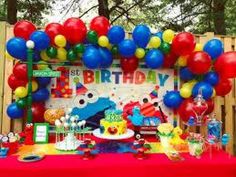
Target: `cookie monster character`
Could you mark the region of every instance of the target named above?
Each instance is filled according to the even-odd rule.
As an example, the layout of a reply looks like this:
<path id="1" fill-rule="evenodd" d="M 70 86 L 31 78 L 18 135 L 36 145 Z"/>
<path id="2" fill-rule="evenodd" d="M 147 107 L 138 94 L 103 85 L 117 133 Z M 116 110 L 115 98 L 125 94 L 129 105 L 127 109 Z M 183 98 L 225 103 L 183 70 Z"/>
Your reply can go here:
<path id="1" fill-rule="evenodd" d="M 72 110 L 71 115 L 77 115 L 79 116 L 79 120 L 86 120 L 86 126 L 89 126 L 93 128 L 99 128 L 100 126 L 100 121 L 103 117 L 104 119 L 104 111 L 110 108 L 115 108 L 116 106 L 116 104 L 107 97 L 99 97 L 97 92 L 94 90 L 88 90 L 85 94 L 79 95 L 77 95 L 73 101 L 74 107 Z"/>
<path id="2" fill-rule="evenodd" d="M 132 111 L 133 115 L 129 115 L 128 118 L 130 121 L 131 119 L 132 124 L 136 126 L 141 126 L 143 125 L 144 117 L 140 112 L 140 108 L 136 106 L 135 106 Z"/>

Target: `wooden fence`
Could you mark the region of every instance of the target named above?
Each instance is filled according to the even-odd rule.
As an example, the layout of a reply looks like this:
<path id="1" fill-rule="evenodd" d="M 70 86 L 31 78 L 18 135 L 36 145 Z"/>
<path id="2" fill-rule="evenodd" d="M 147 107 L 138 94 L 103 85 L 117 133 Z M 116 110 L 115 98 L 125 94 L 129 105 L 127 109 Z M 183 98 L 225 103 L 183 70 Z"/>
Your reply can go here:
<path id="1" fill-rule="evenodd" d="M 23 124 L 22 120 L 10 120 L 6 113 L 6 109 L 8 105 L 12 102 L 13 96 L 12 91 L 8 85 L 7 82 L 8 77 L 12 72 L 14 61 L 7 59 L 5 55 L 5 44 L 7 40 L 13 36 L 13 28 L 5 22 L 0 22 L 0 94 L 1 98 L 0 103 L 0 132 L 4 133 L 8 133 L 10 131 L 20 132 L 22 130 Z M 218 119 L 222 121 L 223 125 L 223 133 L 229 133 L 231 137 L 231 140 L 226 150 L 232 154 L 236 154 L 236 79 L 233 82 L 233 88 L 231 92 L 227 96 L 223 97 L 216 97 L 214 101 L 215 101 L 215 112 Z M 202 35 L 195 35 L 197 42 L 204 44 L 205 42 L 214 37 L 219 38 L 224 43 L 224 47 L 225 51 L 229 51 L 236 50 L 236 37 L 219 35 L 215 35 L 211 32 L 208 32 Z M 193 131 L 201 131 L 204 135 L 206 132 L 206 127 L 201 127 L 201 129 L 199 130 L 194 129 Z M 184 124 L 180 121 L 180 126 L 184 129 Z"/>

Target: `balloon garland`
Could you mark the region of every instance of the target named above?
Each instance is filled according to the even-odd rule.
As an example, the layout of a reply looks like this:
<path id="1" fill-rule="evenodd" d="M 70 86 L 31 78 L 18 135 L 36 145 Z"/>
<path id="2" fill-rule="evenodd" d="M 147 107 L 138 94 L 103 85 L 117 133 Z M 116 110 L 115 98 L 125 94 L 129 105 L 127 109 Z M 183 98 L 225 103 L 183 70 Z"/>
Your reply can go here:
<path id="1" fill-rule="evenodd" d="M 6 53 L 9 58 L 15 58 L 19 60 L 13 68 L 13 73 L 9 76 L 8 81 L 9 86 L 13 90 L 16 97 L 16 101 L 8 106 L 7 111 L 8 116 L 13 119 L 25 117 L 26 99 L 28 95 L 27 83 L 28 85 L 27 70 L 27 65 L 23 62 L 27 61 L 27 48 L 33 48 L 33 61 L 35 62 L 34 69 L 43 70 L 48 68 L 48 62 L 64 62 L 73 64 L 81 59 L 83 64 L 90 69 L 100 69 L 110 67 L 113 61 L 114 55 L 119 57 L 122 70 L 126 73 L 134 72 L 138 67 L 139 62 L 143 60 L 148 68 L 154 69 L 179 67 L 179 74 L 180 78 L 184 83 L 179 91 L 171 91 L 167 92 L 163 99 L 163 103 L 169 108 L 176 109 L 182 119 L 187 122 L 190 117 L 195 116 L 191 107 L 193 100 L 200 90 L 208 105 L 207 114 L 213 111 L 214 105 L 212 98 L 217 95 L 224 96 L 229 93 L 232 87 L 231 78 L 236 78 L 236 52 L 224 52 L 223 43 L 218 39 L 213 39 L 208 41 L 203 45 L 196 42 L 193 34 L 186 32 L 181 32 L 176 34 L 170 29 L 152 35 L 149 27 L 143 24 L 137 25 L 132 32 L 132 38 L 125 38 L 125 32 L 122 26 L 111 26 L 109 20 L 102 16 L 98 16 L 92 19 L 88 28 L 80 18 L 69 18 L 63 24 L 55 23 L 51 23 L 46 26 L 44 31 L 36 29 L 35 25 L 28 21 L 23 20 L 16 23 L 14 27 L 14 37 L 7 41 L 6 46 Z M 44 103 L 49 97 L 49 92 L 46 87 L 50 82 L 51 78 L 33 78 L 32 83 L 32 95 L 33 103 L 32 107 L 33 119 L 35 122 L 42 121 L 44 111 L 45 111 Z"/>

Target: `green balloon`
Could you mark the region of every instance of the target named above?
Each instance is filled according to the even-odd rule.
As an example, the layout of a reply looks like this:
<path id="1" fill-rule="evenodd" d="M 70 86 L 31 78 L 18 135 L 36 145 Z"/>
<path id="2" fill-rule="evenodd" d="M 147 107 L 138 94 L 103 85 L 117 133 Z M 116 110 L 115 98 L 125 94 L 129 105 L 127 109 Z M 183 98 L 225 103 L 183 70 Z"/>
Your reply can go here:
<path id="1" fill-rule="evenodd" d="M 57 56 L 57 49 L 53 47 L 49 47 L 48 49 L 47 47 L 46 54 L 49 56 L 47 57 L 54 58 Z"/>
<path id="2" fill-rule="evenodd" d="M 163 42 L 162 42 L 160 46 L 160 50 L 165 54 L 168 54 L 169 53 L 171 48 L 169 43 Z"/>
<path id="3" fill-rule="evenodd" d="M 87 34 L 87 38 L 88 42 L 89 42 L 93 44 L 97 44 L 98 38 L 98 36 L 96 32 L 94 31 L 89 31 Z"/>
<path id="4" fill-rule="evenodd" d="M 85 49 L 84 45 L 79 43 L 80 44 L 76 44 L 74 47 L 74 49 L 77 54 L 82 53 L 83 53 Z"/>
<path id="5" fill-rule="evenodd" d="M 75 51 L 73 49 L 69 49 L 69 51 L 67 53 L 67 59 L 72 62 L 76 60 L 77 59 L 77 55 Z"/>
<path id="6" fill-rule="evenodd" d="M 112 54 L 116 55 L 117 53 L 118 55 L 118 48 L 115 44 L 114 46 L 112 46 L 111 50 Z"/>
<path id="7" fill-rule="evenodd" d="M 23 108 L 22 109 L 26 107 L 27 103 L 26 99 L 24 98 L 20 99 L 19 98 L 16 102 L 16 104 L 19 108 Z"/>

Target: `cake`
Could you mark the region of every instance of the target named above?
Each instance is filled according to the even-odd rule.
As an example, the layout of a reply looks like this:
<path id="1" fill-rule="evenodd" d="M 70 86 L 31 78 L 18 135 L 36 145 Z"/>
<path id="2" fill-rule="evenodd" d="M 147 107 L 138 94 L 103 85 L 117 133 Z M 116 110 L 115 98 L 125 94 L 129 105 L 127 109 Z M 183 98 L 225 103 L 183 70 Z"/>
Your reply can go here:
<path id="1" fill-rule="evenodd" d="M 105 111 L 105 118 L 100 120 L 100 130 L 101 134 L 108 135 L 121 135 L 126 133 L 127 129 L 127 121 L 123 119 L 122 115 L 122 111 L 120 110 L 113 109 L 109 109 Z"/>

